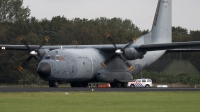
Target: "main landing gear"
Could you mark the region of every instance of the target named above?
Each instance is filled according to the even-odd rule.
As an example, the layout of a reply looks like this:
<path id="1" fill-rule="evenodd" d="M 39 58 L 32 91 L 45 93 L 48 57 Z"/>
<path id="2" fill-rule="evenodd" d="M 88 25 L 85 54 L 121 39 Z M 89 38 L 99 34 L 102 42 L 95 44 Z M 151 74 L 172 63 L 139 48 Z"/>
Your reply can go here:
<path id="1" fill-rule="evenodd" d="M 83 83 L 75 82 L 77 83 L 70 83 L 71 85 L 71 87 L 88 87 L 88 83 L 87 82 Z"/>
<path id="2" fill-rule="evenodd" d="M 75 83 L 70 83 L 71 87 L 88 87 L 88 83 L 87 82 L 83 83 L 77 82 Z M 59 83 L 58 81 L 49 81 L 49 87 L 56 87 L 54 88 L 58 87 Z"/>
<path id="3" fill-rule="evenodd" d="M 127 82 L 111 82 L 110 84 L 111 88 L 127 88 Z M 75 83 L 70 83 L 71 87 L 88 87 L 88 83 L 86 82 L 82 83 L 78 82 L 73 82 Z M 58 87 L 59 83 L 56 81 L 49 81 L 49 87 L 56 87 L 54 88 Z"/>
<path id="4" fill-rule="evenodd" d="M 126 82 L 111 82 L 110 84 L 111 88 L 127 88 L 127 84 L 129 83 Z"/>

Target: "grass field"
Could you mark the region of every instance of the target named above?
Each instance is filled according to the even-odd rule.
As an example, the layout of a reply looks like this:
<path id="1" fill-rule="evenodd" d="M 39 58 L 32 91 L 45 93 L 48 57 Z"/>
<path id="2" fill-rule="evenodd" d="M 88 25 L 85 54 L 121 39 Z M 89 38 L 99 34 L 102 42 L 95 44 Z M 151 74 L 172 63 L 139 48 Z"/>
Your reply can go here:
<path id="1" fill-rule="evenodd" d="M 70 92 L 67 94 L 63 92 L 38 92 L 36 93 L 0 93 L 0 112 L 200 112 L 200 92 Z"/>

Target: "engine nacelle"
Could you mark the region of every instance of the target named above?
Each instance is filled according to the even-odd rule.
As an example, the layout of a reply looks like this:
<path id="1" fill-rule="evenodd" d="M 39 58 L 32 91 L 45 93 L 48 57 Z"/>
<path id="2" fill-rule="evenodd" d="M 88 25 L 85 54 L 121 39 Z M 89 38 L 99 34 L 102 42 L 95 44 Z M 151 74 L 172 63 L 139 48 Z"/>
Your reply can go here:
<path id="1" fill-rule="evenodd" d="M 124 54 L 127 59 L 130 60 L 140 59 L 143 58 L 144 54 L 146 54 L 146 52 L 137 51 L 136 49 L 132 48 L 127 48 L 124 50 Z"/>
<path id="2" fill-rule="evenodd" d="M 40 56 L 41 58 L 45 57 L 43 56 L 50 50 L 44 49 L 39 49 L 38 52 L 38 56 Z"/>
<path id="3" fill-rule="evenodd" d="M 37 61 L 41 61 L 44 56 L 48 51 L 49 53 L 49 50 L 47 49 L 40 49 L 36 52 L 38 53 L 36 56 Z"/>

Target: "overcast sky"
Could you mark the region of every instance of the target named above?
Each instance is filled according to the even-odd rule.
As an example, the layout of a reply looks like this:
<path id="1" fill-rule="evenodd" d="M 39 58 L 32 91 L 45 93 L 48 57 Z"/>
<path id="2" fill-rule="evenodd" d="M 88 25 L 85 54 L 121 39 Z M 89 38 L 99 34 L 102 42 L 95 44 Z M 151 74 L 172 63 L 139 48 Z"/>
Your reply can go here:
<path id="1" fill-rule="evenodd" d="M 156 8 L 158 0 L 24 0 L 23 2 L 23 6 L 27 7 L 28 5 L 31 11 L 31 16 L 33 16 L 40 20 L 46 18 L 50 20 L 53 16 L 57 16 L 60 15 L 66 17 L 67 19 L 80 18 L 93 19 L 101 17 L 111 18 L 115 17 L 124 19 L 128 19 L 130 20 L 137 26 L 142 30 L 151 29 Z M 172 0 L 172 22 L 173 20 L 172 25 L 175 26 L 180 26 L 189 30 L 200 30 L 200 0 Z"/>

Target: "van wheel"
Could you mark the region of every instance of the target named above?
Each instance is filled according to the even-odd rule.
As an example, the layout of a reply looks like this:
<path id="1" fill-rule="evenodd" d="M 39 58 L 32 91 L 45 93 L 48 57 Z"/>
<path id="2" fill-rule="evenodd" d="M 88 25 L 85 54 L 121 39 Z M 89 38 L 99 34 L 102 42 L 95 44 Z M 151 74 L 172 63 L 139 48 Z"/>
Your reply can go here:
<path id="1" fill-rule="evenodd" d="M 146 86 L 145 84 L 145 88 L 149 88 L 151 87 L 147 84 Z"/>
<path id="2" fill-rule="evenodd" d="M 135 85 L 131 84 L 130 86 L 131 88 L 135 88 Z"/>

